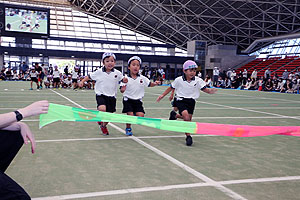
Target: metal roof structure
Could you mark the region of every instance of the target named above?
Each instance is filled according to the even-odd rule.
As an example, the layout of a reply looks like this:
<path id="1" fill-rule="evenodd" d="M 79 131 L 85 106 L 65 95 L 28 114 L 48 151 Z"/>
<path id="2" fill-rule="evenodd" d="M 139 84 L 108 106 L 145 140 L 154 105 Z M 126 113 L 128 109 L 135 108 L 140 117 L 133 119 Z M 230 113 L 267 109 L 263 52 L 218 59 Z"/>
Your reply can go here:
<path id="1" fill-rule="evenodd" d="M 236 45 L 239 50 L 244 50 L 252 44 L 256 40 L 300 32 L 300 0 L 67 0 L 74 6 L 97 17 L 115 24 L 157 39 L 168 44 L 174 44 L 180 48 L 187 49 L 187 41 L 196 40 L 203 40 L 207 41 L 209 45 L 218 44 Z M 251 52 L 253 52 L 270 43 L 269 41 L 257 43 Z"/>

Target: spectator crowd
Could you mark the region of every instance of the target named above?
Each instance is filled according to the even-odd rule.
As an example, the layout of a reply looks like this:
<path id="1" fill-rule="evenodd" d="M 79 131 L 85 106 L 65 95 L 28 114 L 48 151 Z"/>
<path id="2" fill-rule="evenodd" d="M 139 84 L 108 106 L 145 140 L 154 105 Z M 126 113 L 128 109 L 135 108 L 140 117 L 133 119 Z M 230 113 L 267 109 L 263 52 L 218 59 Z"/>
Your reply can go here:
<path id="1" fill-rule="evenodd" d="M 280 77 L 274 72 L 272 73 L 268 67 L 264 72 L 264 76 L 258 76 L 256 68 L 251 74 L 247 72 L 247 70 L 237 72 L 233 69 L 228 68 L 228 71 L 219 72 L 218 68 L 215 67 L 213 71 L 213 79 L 212 81 L 208 75 L 205 79 L 207 86 L 211 87 L 213 86 L 215 87 L 237 89 L 250 90 L 267 91 L 272 92 L 272 91 L 284 93 L 299 93 L 300 81 L 300 74 L 299 69 L 300 67 L 292 72 L 289 72 L 286 68 Z"/>

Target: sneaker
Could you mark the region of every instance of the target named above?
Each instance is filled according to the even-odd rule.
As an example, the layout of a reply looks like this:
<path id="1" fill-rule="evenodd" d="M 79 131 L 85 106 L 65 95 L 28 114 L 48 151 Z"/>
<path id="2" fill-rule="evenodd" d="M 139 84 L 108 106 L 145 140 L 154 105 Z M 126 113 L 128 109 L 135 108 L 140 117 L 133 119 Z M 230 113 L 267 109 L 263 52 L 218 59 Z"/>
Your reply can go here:
<path id="1" fill-rule="evenodd" d="M 28 89 L 31 90 L 33 90 L 33 88 Z"/>
<path id="2" fill-rule="evenodd" d="M 128 136 L 132 136 L 132 129 L 130 128 L 126 128 L 125 130 L 126 132 L 127 137 Z"/>
<path id="3" fill-rule="evenodd" d="M 187 146 L 191 146 L 193 144 L 193 140 L 191 136 L 189 134 L 186 138 L 186 144 Z"/>
<path id="4" fill-rule="evenodd" d="M 109 135 L 109 134 L 108 130 L 106 126 L 101 126 L 101 130 L 104 136 L 105 134 L 106 136 Z"/>
<path id="5" fill-rule="evenodd" d="M 103 122 L 97 122 L 100 127 L 101 130 L 103 135 L 109 135 L 109 134 L 108 130 L 106 126 L 103 126 Z"/>
<path id="6" fill-rule="evenodd" d="M 169 121 L 170 120 L 176 120 L 177 119 L 176 116 L 177 114 L 173 109 L 170 113 Z"/>

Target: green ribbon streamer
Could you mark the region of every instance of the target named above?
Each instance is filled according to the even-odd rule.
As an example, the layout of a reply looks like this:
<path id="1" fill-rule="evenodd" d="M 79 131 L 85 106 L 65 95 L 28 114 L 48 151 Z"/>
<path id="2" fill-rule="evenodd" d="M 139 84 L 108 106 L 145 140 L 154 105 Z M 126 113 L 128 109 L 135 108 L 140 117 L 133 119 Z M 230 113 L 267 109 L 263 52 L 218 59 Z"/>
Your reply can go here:
<path id="1" fill-rule="evenodd" d="M 48 113 L 40 115 L 40 122 L 39 124 L 40 128 L 48 124 L 58 121 L 79 121 L 83 122 L 86 121 L 90 122 L 94 121 L 95 122 L 99 121 L 108 122 L 123 123 L 136 124 L 150 127 L 163 130 L 181 132 L 196 133 L 196 129 L 197 127 L 195 122 L 175 121 L 161 119 L 132 116 L 122 114 L 118 114 L 98 111 L 78 108 L 56 104 L 50 103 Z"/>

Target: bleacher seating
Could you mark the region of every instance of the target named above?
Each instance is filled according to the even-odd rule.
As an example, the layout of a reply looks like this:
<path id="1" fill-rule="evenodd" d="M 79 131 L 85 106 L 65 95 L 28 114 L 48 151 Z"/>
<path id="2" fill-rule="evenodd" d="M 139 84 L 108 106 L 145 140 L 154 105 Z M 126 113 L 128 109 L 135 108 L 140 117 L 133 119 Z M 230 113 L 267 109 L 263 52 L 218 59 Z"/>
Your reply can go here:
<path id="1" fill-rule="evenodd" d="M 252 61 L 237 69 L 238 72 L 243 70 L 246 69 L 249 75 L 250 74 L 252 73 L 254 69 L 256 69 L 258 73 L 258 77 L 260 76 L 264 76 L 264 73 L 267 68 L 270 68 L 271 73 L 272 71 L 272 76 L 276 74 L 280 77 L 286 68 L 290 73 L 294 71 L 299 67 L 300 70 L 300 58 L 297 56 L 286 56 L 285 58 L 277 57 L 273 57 L 266 59 L 259 58 Z"/>
<path id="2" fill-rule="evenodd" d="M 262 58 L 258 58 L 254 60 L 253 60 L 250 62 L 244 65 L 236 70 L 237 72 L 241 71 L 245 71 L 243 70 L 246 69 L 248 71 L 257 65 L 264 61 L 264 59 Z"/>
<path id="3" fill-rule="evenodd" d="M 300 65 L 300 58 L 298 57 L 294 57 L 294 59 L 292 61 L 278 69 L 273 73 L 277 72 L 276 73 L 279 77 L 283 75 L 282 74 L 286 68 L 289 72 L 292 72 L 296 70 Z"/>

